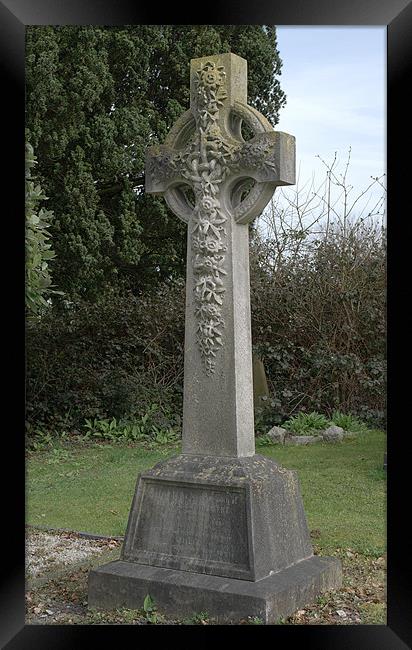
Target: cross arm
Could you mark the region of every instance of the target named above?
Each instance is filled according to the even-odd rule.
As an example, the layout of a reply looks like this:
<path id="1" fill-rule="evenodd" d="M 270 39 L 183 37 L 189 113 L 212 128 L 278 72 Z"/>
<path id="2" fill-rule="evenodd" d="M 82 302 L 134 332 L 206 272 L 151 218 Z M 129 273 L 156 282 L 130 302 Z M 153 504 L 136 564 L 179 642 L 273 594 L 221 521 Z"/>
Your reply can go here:
<path id="1" fill-rule="evenodd" d="M 247 224 L 262 212 L 270 200 L 277 186 L 295 184 L 295 138 L 287 133 L 270 131 L 257 134 L 254 138 L 242 144 L 238 149 L 236 153 L 230 192 L 233 215 L 236 222 L 242 224 Z M 242 191 L 245 180 L 250 178 L 256 181 L 246 198 L 242 200 Z"/>
<path id="2" fill-rule="evenodd" d="M 153 145 L 146 150 L 146 165 L 145 190 L 147 193 L 162 194 L 173 184 L 179 182 L 179 180 L 183 181 L 177 164 L 175 151 L 169 145 Z"/>
<path id="3" fill-rule="evenodd" d="M 154 145 L 147 148 L 146 153 L 146 170 L 145 191 L 148 193 L 161 194 L 167 191 L 171 185 L 176 185 L 180 183 L 187 183 L 187 179 L 181 173 L 184 169 L 181 160 L 181 155 L 193 135 L 195 128 L 195 121 L 191 110 L 187 110 L 180 116 L 172 127 L 163 145 Z"/>
<path id="4" fill-rule="evenodd" d="M 275 186 L 295 184 L 295 138 L 287 133 L 272 131 L 258 134 L 250 140 L 243 143 L 237 150 L 233 170 L 242 175 L 253 178 L 259 183 L 266 182 L 275 182 Z"/>

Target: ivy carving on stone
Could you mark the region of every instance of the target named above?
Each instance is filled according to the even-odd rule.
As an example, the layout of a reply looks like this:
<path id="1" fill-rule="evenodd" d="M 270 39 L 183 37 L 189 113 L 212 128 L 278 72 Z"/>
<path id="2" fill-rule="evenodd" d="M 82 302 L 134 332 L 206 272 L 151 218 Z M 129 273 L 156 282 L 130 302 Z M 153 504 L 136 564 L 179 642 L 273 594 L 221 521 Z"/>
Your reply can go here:
<path id="1" fill-rule="evenodd" d="M 225 290 L 224 277 L 227 273 L 225 269 L 226 236 L 225 223 L 227 218 L 220 206 L 219 186 L 224 180 L 229 170 L 228 164 L 233 158 L 235 146 L 223 138 L 218 121 L 220 108 L 227 96 L 225 86 L 225 71 L 223 66 L 218 66 L 212 62 L 206 62 L 196 71 L 195 86 L 195 94 L 197 129 L 190 147 L 180 154 L 184 169 L 182 174 L 192 185 L 196 199 L 191 224 L 192 263 L 194 278 L 195 312 L 197 323 L 197 341 L 207 374 L 212 374 L 215 370 L 215 360 L 217 352 L 223 344 L 223 330 L 225 323 L 222 314 L 222 308 Z"/>

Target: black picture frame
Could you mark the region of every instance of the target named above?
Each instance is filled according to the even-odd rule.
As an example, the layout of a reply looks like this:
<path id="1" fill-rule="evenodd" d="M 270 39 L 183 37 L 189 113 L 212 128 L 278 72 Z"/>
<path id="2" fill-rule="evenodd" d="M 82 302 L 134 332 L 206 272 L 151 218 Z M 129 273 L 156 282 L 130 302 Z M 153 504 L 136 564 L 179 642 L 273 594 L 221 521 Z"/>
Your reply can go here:
<path id="1" fill-rule="evenodd" d="M 408 648 L 412 640 L 411 591 L 408 571 L 410 546 L 406 516 L 409 510 L 405 445 L 409 435 L 407 413 L 409 403 L 408 374 L 409 330 L 408 309 L 408 277 L 411 241 L 407 208 L 409 204 L 407 167 L 402 166 L 401 153 L 407 142 L 410 106 L 405 95 L 409 86 L 412 43 L 412 4 L 407 0 L 306 0 L 248 3 L 231 0 L 222 6 L 208 7 L 207 18 L 213 16 L 214 24 L 243 24 L 371 26 L 387 26 L 387 90 L 388 256 L 388 303 L 387 318 L 389 374 L 388 393 L 388 572 L 387 576 L 388 622 L 387 626 L 252 626 L 240 628 L 247 643 L 261 633 L 279 643 L 303 642 L 305 648 L 393 650 Z M 175 635 L 180 627 L 156 626 L 151 629 L 133 626 L 37 626 L 24 624 L 25 478 L 24 453 L 24 244 L 24 117 L 24 28 L 29 25 L 90 25 L 156 24 L 160 13 L 164 24 L 203 24 L 202 16 L 194 16 L 176 5 L 150 8 L 128 0 L 0 0 L 0 59 L 2 78 L 3 137 L 8 135 L 10 144 L 2 153 L 6 163 L 3 178 L 3 205 L 9 201 L 10 205 L 4 209 L 2 226 L 7 228 L 4 250 L 13 250 L 11 265 L 3 263 L 4 334 L 3 357 L 4 378 L 9 392 L 3 412 L 3 513 L 5 549 L 1 564 L 0 605 L 0 645 L 11 650 L 19 648 L 78 648 L 90 643 L 109 643 L 112 634 L 117 645 L 132 633 L 136 642 L 141 642 L 144 628 L 150 642 L 161 635 L 164 627 Z M 222 632 L 220 625 L 200 628 L 206 638 Z M 183 634 L 199 634 L 199 628 L 185 626 Z M 226 628 L 234 636 L 239 627 Z"/>

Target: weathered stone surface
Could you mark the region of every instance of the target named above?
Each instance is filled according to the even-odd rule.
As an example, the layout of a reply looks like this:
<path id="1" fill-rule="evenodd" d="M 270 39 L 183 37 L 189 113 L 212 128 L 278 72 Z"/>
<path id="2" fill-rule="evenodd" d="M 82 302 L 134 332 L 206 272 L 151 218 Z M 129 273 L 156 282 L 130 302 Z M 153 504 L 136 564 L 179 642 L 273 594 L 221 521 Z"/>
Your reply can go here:
<path id="1" fill-rule="evenodd" d="M 270 438 L 271 438 L 273 442 L 281 444 L 284 444 L 285 440 L 285 436 L 287 435 L 287 431 L 281 427 L 275 426 L 268 431 L 266 435 Z"/>
<path id="2" fill-rule="evenodd" d="M 307 445 L 323 441 L 323 437 L 321 435 L 311 436 L 298 435 L 294 436 L 295 435 L 290 435 L 285 438 L 285 445 Z"/>
<path id="3" fill-rule="evenodd" d="M 343 440 L 344 436 L 344 431 L 342 428 L 335 425 L 330 426 L 330 427 L 323 431 L 322 435 L 323 439 L 327 442 L 339 442 Z"/>
<path id="4" fill-rule="evenodd" d="M 161 463 L 139 476 L 121 557 L 126 561 L 250 580 L 257 580 L 311 556 L 313 552 L 302 503 L 296 472 L 282 468 L 272 460 L 259 455 L 247 458 L 234 459 L 180 455 Z"/>
<path id="5" fill-rule="evenodd" d="M 145 596 L 149 594 L 154 600 L 160 612 L 174 616 L 189 616 L 203 611 L 220 623 L 235 623 L 250 617 L 258 617 L 266 624 L 275 624 L 281 618 L 289 616 L 298 609 L 315 601 L 322 592 L 341 587 L 342 582 L 340 561 L 336 558 L 324 558 L 313 556 L 312 557 L 256 582 L 200 574 L 163 568 L 145 566 L 123 561 L 112 562 L 98 568 L 91 573 L 89 583 L 89 607 L 96 609 L 110 609 L 121 607 L 133 609 L 142 608 Z"/>

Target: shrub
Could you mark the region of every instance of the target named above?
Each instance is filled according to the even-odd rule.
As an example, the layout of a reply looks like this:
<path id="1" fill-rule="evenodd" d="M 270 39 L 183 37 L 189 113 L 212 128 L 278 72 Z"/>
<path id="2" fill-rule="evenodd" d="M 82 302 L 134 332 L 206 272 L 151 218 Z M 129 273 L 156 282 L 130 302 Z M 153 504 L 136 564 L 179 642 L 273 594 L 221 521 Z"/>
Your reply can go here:
<path id="1" fill-rule="evenodd" d="M 300 412 L 299 414 L 285 421 L 282 426 L 286 429 L 298 435 L 311 435 L 316 433 L 323 429 L 327 428 L 330 425 L 330 421 L 322 414 L 315 412 L 305 414 L 307 413 Z"/>
<path id="2" fill-rule="evenodd" d="M 340 174 L 336 155 L 331 164 L 324 163 L 327 170 L 325 181 L 316 188 L 313 181 L 310 187 L 278 189 L 269 207 L 252 230 L 251 264 L 252 330 L 254 347 L 264 363 L 272 398 L 281 403 L 275 413 L 285 419 L 299 410 L 324 412 L 329 416 L 337 410 L 352 414 L 371 424 L 383 425 L 385 420 L 386 359 L 385 354 L 386 246 L 384 220 L 385 189 L 381 178 L 372 177 L 369 186 L 358 195 L 353 196 L 348 180 L 348 174 L 351 150 Z M 379 191 L 375 203 L 370 202 L 372 188 Z"/>
<path id="3" fill-rule="evenodd" d="M 156 294 L 137 297 L 129 293 L 111 292 L 103 295 L 98 303 L 81 302 L 63 305 L 46 314 L 40 323 L 28 326 L 26 332 L 27 366 L 27 416 L 29 433 L 37 426 L 60 430 L 80 430 L 85 419 L 139 419 L 149 411 L 152 404 L 157 404 L 156 412 L 151 414 L 152 423 L 162 429 L 173 427 L 179 428 L 182 402 L 184 306 L 184 290 L 183 283 L 161 288 Z"/>
<path id="4" fill-rule="evenodd" d="M 352 233 L 349 238 L 338 231 L 327 236 L 325 232 L 295 256 L 287 255 L 280 261 L 274 259 L 269 243 L 256 238 L 252 247 L 251 294 L 253 344 L 255 351 L 264 363 L 271 395 L 279 404 L 276 415 L 286 418 L 298 410 L 325 412 L 330 416 L 336 410 L 351 413 L 371 423 L 382 425 L 384 421 L 386 377 L 385 338 L 385 243 L 383 238 L 365 228 Z"/>
<path id="5" fill-rule="evenodd" d="M 55 258 L 55 254 L 51 247 L 51 236 L 49 230 L 53 216 L 53 212 L 39 206 L 48 198 L 39 184 L 35 184 L 32 174 L 32 169 L 37 163 L 32 146 L 26 142 L 25 159 L 25 174 L 26 178 L 25 197 L 25 210 L 26 228 L 25 237 L 26 259 L 26 274 L 25 301 L 28 318 L 34 318 L 40 316 L 44 310 L 50 306 L 47 300 L 51 294 L 62 293 L 53 289 L 49 263 Z"/>
<path id="6" fill-rule="evenodd" d="M 338 411 L 335 411 L 332 415 L 331 419 L 333 424 L 340 427 L 346 431 L 357 433 L 360 433 L 366 430 L 367 428 L 364 422 L 350 414 L 345 414 Z"/>

